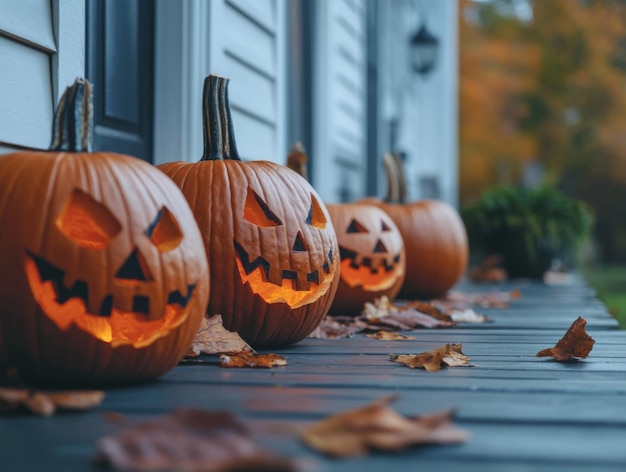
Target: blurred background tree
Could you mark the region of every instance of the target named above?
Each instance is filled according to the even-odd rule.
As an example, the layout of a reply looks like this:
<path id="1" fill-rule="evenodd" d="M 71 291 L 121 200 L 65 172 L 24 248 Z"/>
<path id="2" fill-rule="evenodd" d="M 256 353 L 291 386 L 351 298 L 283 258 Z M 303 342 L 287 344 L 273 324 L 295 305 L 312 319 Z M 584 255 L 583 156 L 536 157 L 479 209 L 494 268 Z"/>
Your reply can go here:
<path id="1" fill-rule="evenodd" d="M 594 232 L 598 259 L 605 261 L 626 263 L 626 0 L 461 0 L 460 31 L 460 193 L 462 206 L 472 203 L 487 189 L 497 184 L 520 184 L 530 186 L 546 183 L 555 185 L 567 195 L 584 200 L 594 212 L 596 223 Z"/>

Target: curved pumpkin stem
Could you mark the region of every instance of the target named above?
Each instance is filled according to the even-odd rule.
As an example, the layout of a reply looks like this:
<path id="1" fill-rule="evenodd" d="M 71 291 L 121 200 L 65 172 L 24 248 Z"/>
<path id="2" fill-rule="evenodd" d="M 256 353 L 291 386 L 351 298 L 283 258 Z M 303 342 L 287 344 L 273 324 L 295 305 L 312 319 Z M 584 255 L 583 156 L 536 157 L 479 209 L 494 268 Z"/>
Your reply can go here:
<path id="1" fill-rule="evenodd" d="M 306 164 L 308 160 L 308 157 L 305 149 L 301 142 L 296 142 L 291 148 L 287 157 L 287 167 L 293 170 L 303 177 L 308 181 L 308 177 Z"/>
<path id="2" fill-rule="evenodd" d="M 52 131 L 51 151 L 91 152 L 93 147 L 93 110 L 92 85 L 87 79 L 77 78 L 72 86 L 67 87 L 62 96 L 55 112 Z"/>
<path id="3" fill-rule="evenodd" d="M 201 160 L 241 160 L 237 151 L 228 97 L 228 79 L 215 75 L 210 75 L 205 78 L 203 92 L 203 103 L 202 110 L 204 145 L 204 153 Z"/>
<path id="4" fill-rule="evenodd" d="M 398 203 L 400 199 L 400 193 L 398 173 L 396 162 L 392 154 L 388 153 L 385 153 L 382 159 L 387 179 L 387 194 L 384 200 L 389 203 Z"/>
<path id="5" fill-rule="evenodd" d="M 407 186 L 406 175 L 403 161 L 399 153 L 392 153 L 392 157 L 395 163 L 396 171 L 396 175 L 398 187 L 398 202 L 404 205 L 407 201 Z"/>

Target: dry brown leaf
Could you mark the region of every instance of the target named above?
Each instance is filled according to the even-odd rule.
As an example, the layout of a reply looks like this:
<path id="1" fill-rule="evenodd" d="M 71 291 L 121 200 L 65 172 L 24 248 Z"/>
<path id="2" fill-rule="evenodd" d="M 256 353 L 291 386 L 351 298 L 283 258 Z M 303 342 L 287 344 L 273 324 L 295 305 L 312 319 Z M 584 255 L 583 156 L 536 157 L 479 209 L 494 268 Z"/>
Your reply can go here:
<path id="1" fill-rule="evenodd" d="M 507 280 L 508 275 L 505 269 L 501 267 L 502 263 L 502 257 L 495 254 L 486 256 L 479 266 L 472 267 L 469 271 L 469 278 L 474 282 L 480 283 L 481 282 L 503 282 Z"/>
<path id="2" fill-rule="evenodd" d="M 451 327 L 457 325 L 451 321 L 444 321 L 440 320 L 413 308 L 407 308 L 405 309 L 398 309 L 391 312 L 387 315 L 379 319 L 373 318 L 368 321 L 372 325 L 382 325 L 401 330 L 411 330 L 419 327 L 428 328 Z"/>
<path id="3" fill-rule="evenodd" d="M 432 304 L 431 302 L 426 302 L 414 300 L 407 303 L 404 307 L 407 308 L 413 308 L 420 312 L 427 314 L 433 317 L 442 321 L 453 321 L 449 315 L 442 308 Z"/>
<path id="4" fill-rule="evenodd" d="M 58 409 L 65 410 L 86 410 L 98 405 L 101 403 L 105 395 L 105 391 L 57 391 L 51 392 L 35 391 L 27 389 L 7 388 L 0 388 L 0 412 L 12 412 L 21 408 L 25 408 L 31 412 L 40 416 L 52 416 Z"/>
<path id="5" fill-rule="evenodd" d="M 159 471 L 166 470 L 176 470 L 190 472 L 214 472 L 254 470 L 291 471 L 295 470 L 295 466 L 290 462 L 264 451 L 254 443 L 245 425 L 229 413 L 189 409 L 177 411 L 171 414 L 100 439 L 97 446 L 96 462 L 121 470 Z"/>
<path id="6" fill-rule="evenodd" d="M 567 361 L 576 358 L 586 358 L 592 349 L 595 342 L 585 330 L 586 321 L 580 316 L 570 327 L 563 337 L 557 343 L 555 347 L 542 350 L 535 355 L 538 357 L 553 357 L 558 361 Z"/>
<path id="7" fill-rule="evenodd" d="M 455 291 L 450 292 L 444 297 L 433 302 L 436 306 L 440 307 L 444 310 L 465 309 L 474 306 L 478 306 L 482 308 L 508 308 L 511 301 L 521 298 L 521 293 L 518 289 L 513 291 L 505 292 L 467 293 Z"/>
<path id="8" fill-rule="evenodd" d="M 462 310 L 455 310 L 451 311 L 450 316 L 454 322 L 461 323 L 484 323 L 493 321 L 489 317 L 483 314 L 480 314 L 469 308 Z"/>
<path id="9" fill-rule="evenodd" d="M 372 449 L 391 451 L 400 451 L 414 445 L 459 443 L 467 440 L 469 434 L 452 423 L 453 412 L 449 411 L 412 418 L 407 418 L 399 414 L 387 405 L 395 398 L 391 397 L 379 400 L 363 407 L 334 415 L 317 422 L 305 429 L 301 435 L 301 440 L 312 449 L 333 457 L 345 457 L 362 456 Z"/>
<path id="10" fill-rule="evenodd" d="M 369 325 L 369 329 L 378 329 L 382 326 L 400 330 L 411 330 L 420 327 L 428 328 L 445 327 L 452 327 L 456 324 L 451 321 L 432 316 L 417 309 L 413 305 L 419 302 L 414 302 L 404 305 L 399 305 L 393 304 L 385 295 L 371 303 L 366 303 L 360 319 L 366 321 Z"/>
<path id="11" fill-rule="evenodd" d="M 475 365 L 468 363 L 472 359 L 462 352 L 462 344 L 447 344 L 433 350 L 418 354 L 406 354 L 402 355 L 390 354 L 390 360 L 395 362 L 400 363 L 412 368 L 423 368 L 428 371 L 436 371 L 440 370 L 441 366 L 458 367 L 466 366 L 471 367 Z"/>
<path id="12" fill-rule="evenodd" d="M 333 339 L 348 338 L 366 329 L 368 325 L 362 321 L 349 317 L 349 320 L 344 317 L 334 317 L 326 316 L 313 332 L 308 335 L 309 338 L 324 339 Z"/>
<path id="13" fill-rule="evenodd" d="M 265 368 L 269 368 L 287 365 L 287 359 L 277 354 L 258 354 L 246 351 L 238 353 L 232 354 L 222 354 L 220 357 L 220 365 L 223 367 L 242 367 Z"/>
<path id="14" fill-rule="evenodd" d="M 391 341 L 400 340 L 414 340 L 417 338 L 414 336 L 409 336 L 400 334 L 395 332 L 385 331 L 379 331 L 375 333 L 365 334 L 365 336 L 371 338 L 381 340 Z"/>
<path id="15" fill-rule="evenodd" d="M 243 351 L 254 351 L 239 335 L 238 333 L 229 331 L 224 328 L 223 323 L 222 316 L 219 314 L 208 318 L 204 318 L 186 357 L 195 357 L 201 353 L 208 354 L 236 353 Z"/>

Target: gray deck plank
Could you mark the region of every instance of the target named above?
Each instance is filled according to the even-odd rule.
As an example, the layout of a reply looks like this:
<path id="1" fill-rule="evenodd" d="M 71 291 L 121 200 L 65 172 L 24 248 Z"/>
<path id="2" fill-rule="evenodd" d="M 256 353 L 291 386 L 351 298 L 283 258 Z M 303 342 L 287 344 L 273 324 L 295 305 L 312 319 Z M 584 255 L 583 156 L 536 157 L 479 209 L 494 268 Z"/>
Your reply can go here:
<path id="1" fill-rule="evenodd" d="M 63 414 L 47 419 L 25 416 L 0 418 L 0 464 L 10 464 L 9 471 L 89 471 L 97 439 L 124 427 L 108 421 L 103 413 L 116 412 L 127 418 L 126 426 L 185 407 L 232 411 L 250 423 L 256 439 L 269 449 L 299 460 L 306 471 L 377 471 L 386 469 L 479 472 L 626 471 L 626 407 L 626 336 L 589 287 L 578 277 L 572 286 L 549 286 L 529 281 L 513 281 L 500 285 L 476 285 L 464 280 L 456 289 L 473 293 L 521 289 L 522 298 L 512 301 L 509 309 L 475 309 L 492 317 L 493 323 L 476 325 L 462 324 L 450 329 L 420 329 L 410 332 L 417 340 L 405 342 L 377 341 L 359 334 L 349 339 L 333 340 L 307 339 L 292 347 L 265 352 L 277 352 L 288 358 L 288 366 L 276 369 L 222 369 L 215 357 L 202 355 L 203 365 L 180 365 L 154 383 L 133 387 L 109 389 L 103 405 L 84 414 Z M 337 461 L 326 459 L 302 446 L 294 436 L 294 428 L 337 412 L 356 407 L 387 395 L 398 396 L 393 406 L 403 414 L 412 415 L 444 409 L 455 409 L 457 423 L 471 433 L 471 439 L 463 445 L 418 447 L 398 455 L 376 453 L 366 458 Z M 389 353 L 419 353 L 450 342 L 461 343 L 476 367 L 443 369 L 438 372 L 416 371 L 389 361 Z M 587 320 L 587 331 L 597 341 L 588 359 L 563 364 L 535 356 L 537 351 L 554 345 L 579 315 Z"/>

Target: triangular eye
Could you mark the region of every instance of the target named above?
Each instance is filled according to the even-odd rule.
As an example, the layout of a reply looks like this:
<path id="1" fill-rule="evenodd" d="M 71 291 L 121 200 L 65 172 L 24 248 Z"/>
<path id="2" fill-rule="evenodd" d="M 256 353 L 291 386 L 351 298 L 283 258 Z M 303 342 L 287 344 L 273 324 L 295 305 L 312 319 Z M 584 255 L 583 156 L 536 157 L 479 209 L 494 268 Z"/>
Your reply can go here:
<path id="1" fill-rule="evenodd" d="M 180 243 L 183 237 L 183 234 L 174 216 L 166 207 L 162 207 L 155 219 L 151 224 L 146 231 L 146 234 L 159 251 L 166 252 L 175 249 Z"/>
<path id="2" fill-rule="evenodd" d="M 386 232 L 391 231 L 391 229 L 383 220 L 382 222 L 382 232 Z"/>
<path id="3" fill-rule="evenodd" d="M 360 223 L 356 220 L 352 219 L 348 227 L 346 232 L 349 233 L 368 233 L 369 231 Z"/>
<path id="4" fill-rule="evenodd" d="M 244 210 L 244 219 L 260 227 L 273 227 L 282 225 L 282 221 L 272 212 L 266 202 L 252 189 L 248 186 L 248 190 Z"/>
<path id="5" fill-rule="evenodd" d="M 66 237 L 80 246 L 90 249 L 103 250 L 109 243 L 122 229 L 120 223 L 105 205 L 97 201 L 80 189 L 74 189 L 55 225 Z"/>
<path id="6" fill-rule="evenodd" d="M 315 197 L 311 194 L 311 206 L 305 222 L 308 224 L 318 228 L 323 229 L 326 227 L 327 221 L 323 211 L 320 205 Z"/>

